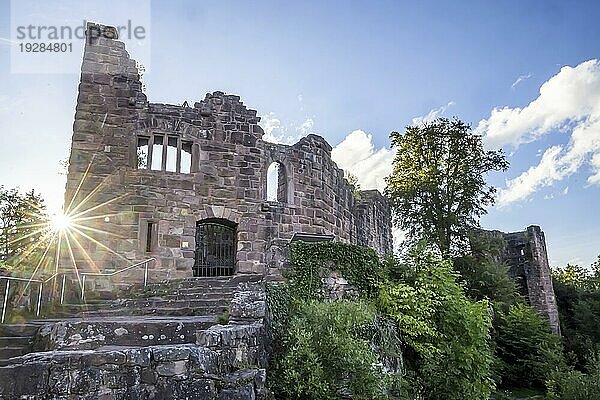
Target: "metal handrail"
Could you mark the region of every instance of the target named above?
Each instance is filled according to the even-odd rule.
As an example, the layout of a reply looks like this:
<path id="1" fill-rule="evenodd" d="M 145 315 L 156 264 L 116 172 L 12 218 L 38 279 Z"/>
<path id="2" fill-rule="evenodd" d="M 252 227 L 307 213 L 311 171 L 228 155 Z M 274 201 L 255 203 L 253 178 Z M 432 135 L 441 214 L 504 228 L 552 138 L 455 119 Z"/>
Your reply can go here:
<path id="1" fill-rule="evenodd" d="M 48 281 L 43 280 L 39 280 L 30 278 L 23 278 L 7 276 L 0 276 L 0 280 L 3 279 L 7 280 L 5 291 L 2 312 L 0 319 L 0 323 L 4 323 L 6 312 L 8 300 L 10 285 L 10 281 L 19 281 L 31 283 L 32 282 L 38 283 L 40 284 L 39 288 L 37 305 L 36 306 L 36 316 L 39 316 L 41 307 L 41 300 L 43 284 Z M 50 278 L 51 280 L 54 276 Z"/>
<path id="2" fill-rule="evenodd" d="M 85 291 L 86 277 L 91 276 L 89 277 L 96 276 L 102 276 L 111 277 L 130 270 L 138 267 L 144 265 L 145 270 L 144 271 L 144 287 L 148 286 L 147 285 L 148 277 L 148 269 L 149 263 L 157 260 L 154 257 L 137 263 L 123 269 L 119 270 L 109 273 L 92 273 L 84 272 L 80 274 L 82 276 L 81 293 L 81 299 L 84 300 L 85 298 Z"/>
<path id="3" fill-rule="evenodd" d="M 23 278 L 8 276 L 0 276 L 0 280 L 4 279 L 7 281 L 5 289 L 4 298 L 0 319 L 0 323 L 4 323 L 5 319 L 8 301 L 10 285 L 10 281 L 15 281 L 39 283 L 38 299 L 36 307 L 36 316 L 40 315 L 41 308 L 43 285 L 62 274 L 63 276 L 61 289 L 60 304 L 64 304 L 64 299 L 66 280 L 66 273 L 59 273 L 57 272 L 48 278 L 44 279 Z M 114 276 L 143 265 L 145 266 L 144 277 L 144 287 L 147 286 L 148 276 L 148 269 L 149 263 L 156 260 L 156 258 L 150 258 L 120 270 L 110 273 L 90 273 L 84 272 L 80 274 L 82 277 L 82 284 L 81 299 L 84 300 L 85 296 L 85 284 L 87 276 Z"/>

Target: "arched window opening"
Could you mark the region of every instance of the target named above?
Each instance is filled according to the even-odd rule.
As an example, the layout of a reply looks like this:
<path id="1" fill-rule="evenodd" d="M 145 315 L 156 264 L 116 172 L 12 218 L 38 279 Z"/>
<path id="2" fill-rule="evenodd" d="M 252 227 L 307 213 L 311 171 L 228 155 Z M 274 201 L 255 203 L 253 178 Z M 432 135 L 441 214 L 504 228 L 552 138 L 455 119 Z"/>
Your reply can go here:
<path id="1" fill-rule="evenodd" d="M 195 277 L 224 276 L 228 276 L 233 275 L 235 271 L 236 251 L 236 224 L 224 219 L 213 218 L 200 221 L 197 223 L 196 234 L 196 252 L 193 273 Z"/>
<path id="2" fill-rule="evenodd" d="M 287 176 L 285 168 L 283 164 L 279 162 L 272 162 L 267 171 L 267 201 L 276 201 L 282 203 L 287 203 L 288 190 L 287 189 Z"/>

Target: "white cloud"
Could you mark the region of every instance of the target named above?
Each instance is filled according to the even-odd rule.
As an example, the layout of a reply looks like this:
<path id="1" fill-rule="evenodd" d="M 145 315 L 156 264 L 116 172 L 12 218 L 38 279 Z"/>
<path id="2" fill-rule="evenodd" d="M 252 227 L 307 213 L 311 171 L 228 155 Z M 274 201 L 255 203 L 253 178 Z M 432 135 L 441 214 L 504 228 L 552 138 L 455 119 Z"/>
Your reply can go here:
<path id="1" fill-rule="evenodd" d="M 263 129 L 265 133 L 262 138 L 264 141 L 281 144 L 285 144 L 289 145 L 298 142 L 301 138 L 313 133 L 314 124 L 314 120 L 308 116 L 301 124 L 293 123 L 287 124 L 283 124 L 273 111 L 269 113 L 261 116 L 261 120 L 259 124 Z"/>
<path id="2" fill-rule="evenodd" d="M 311 133 L 313 133 L 313 130 L 314 122 L 312 118 L 307 118 L 301 125 L 298 129 L 301 134 L 305 136 Z"/>
<path id="3" fill-rule="evenodd" d="M 263 129 L 265 131 L 265 135 L 270 137 L 273 133 L 274 130 L 279 129 L 281 125 L 281 121 L 276 117 L 275 113 L 269 112 L 268 114 L 260 116 L 261 120 L 259 124 Z M 262 138 L 267 140 L 264 137 Z"/>
<path id="4" fill-rule="evenodd" d="M 594 169 L 595 173 L 589 177 L 588 178 L 588 183 L 591 184 L 600 184 L 600 152 L 596 152 L 593 156 L 591 160 L 591 164 L 593 169 Z"/>
<path id="5" fill-rule="evenodd" d="M 525 200 L 540 189 L 552 186 L 579 171 L 584 165 L 589 164 L 593 170 L 593 174 L 588 179 L 588 184 L 600 184 L 600 61 L 590 60 L 573 67 L 566 66 L 541 86 L 539 97 L 523 108 L 494 108 L 489 118 L 480 122 L 475 132 L 484 135 L 485 146 L 491 149 L 511 145 L 515 148 L 522 144 L 532 142 L 547 134 L 557 131 L 572 134 L 567 144 L 553 146 L 545 150 L 538 164 L 531 167 L 520 175 L 506 182 L 506 187 L 499 192 L 499 207 Z"/>
<path id="6" fill-rule="evenodd" d="M 479 122 L 476 132 L 484 135 L 487 148 L 497 148 L 507 145 L 517 146 L 534 141 L 540 137 L 556 129 L 568 130 L 572 125 L 593 116 L 600 117 L 600 63 L 596 60 L 590 60 L 582 63 L 575 67 L 566 66 L 561 69 L 559 73 L 552 77 L 541 86 L 539 97 L 523 108 L 493 108 L 490 117 Z"/>
<path id="7" fill-rule="evenodd" d="M 261 120 L 259 124 L 263 129 L 265 133 L 262 138 L 264 141 L 283 144 L 291 144 L 296 143 L 302 136 L 306 136 L 297 128 L 291 131 L 290 126 L 284 125 L 274 112 L 270 112 L 264 115 L 261 115 Z M 309 125 L 312 130 L 312 119 L 309 118 L 300 126 L 308 129 Z M 306 122 L 310 119 L 310 123 Z"/>
<path id="8" fill-rule="evenodd" d="M 347 135 L 343 141 L 333 148 L 332 153 L 332 157 L 339 167 L 347 171 L 356 176 L 362 189 L 377 189 L 383 192 L 385 185 L 384 178 L 390 174 L 392 170 L 392 163 L 394 155 L 392 150 L 383 147 L 376 150 L 372 140 L 372 135 L 360 130 L 356 130 Z"/>
<path id="9" fill-rule="evenodd" d="M 448 108 L 456 104 L 452 101 L 451 101 L 447 103 L 447 104 L 436 109 L 432 109 L 427 115 L 416 117 L 412 119 L 412 125 L 420 125 L 424 123 L 431 122 L 437 118 L 443 116 Z"/>
<path id="10" fill-rule="evenodd" d="M 516 86 L 523 81 L 528 79 L 532 77 L 534 75 L 531 73 L 529 73 L 525 75 L 520 75 L 513 83 L 511 86 L 512 89 L 515 89 Z"/>

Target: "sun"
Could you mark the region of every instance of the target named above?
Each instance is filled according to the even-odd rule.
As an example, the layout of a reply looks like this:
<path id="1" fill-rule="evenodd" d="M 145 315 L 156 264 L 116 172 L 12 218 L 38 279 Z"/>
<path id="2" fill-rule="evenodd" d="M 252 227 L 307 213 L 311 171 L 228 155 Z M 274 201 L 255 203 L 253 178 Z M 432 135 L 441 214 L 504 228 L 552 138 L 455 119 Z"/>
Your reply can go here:
<path id="1" fill-rule="evenodd" d="M 73 221 L 70 216 L 61 212 L 56 214 L 51 217 L 50 222 L 50 226 L 53 232 L 64 232 L 68 230 L 71 226 Z"/>

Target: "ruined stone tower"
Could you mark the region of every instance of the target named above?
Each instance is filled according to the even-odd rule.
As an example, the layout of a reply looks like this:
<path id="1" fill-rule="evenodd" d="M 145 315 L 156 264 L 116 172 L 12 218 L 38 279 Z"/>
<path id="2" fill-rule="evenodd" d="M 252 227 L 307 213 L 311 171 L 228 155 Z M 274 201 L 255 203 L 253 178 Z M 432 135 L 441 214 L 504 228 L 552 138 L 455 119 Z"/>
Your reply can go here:
<path id="1" fill-rule="evenodd" d="M 87 221 L 93 227 L 84 232 L 90 240 L 81 240 L 83 249 L 73 249 L 79 270 L 111 270 L 152 257 L 157 259 L 150 276 L 159 279 L 194 276 L 244 274 L 276 274 L 285 260 L 285 248 L 291 240 L 336 240 L 370 246 L 381 254 L 391 251 L 391 215 L 386 199 L 377 191 L 369 191 L 354 197 L 354 189 L 344 178 L 344 173 L 331 159 L 331 147 L 321 136 L 309 135 L 291 146 L 265 142 L 256 111 L 247 108 L 237 96 L 214 91 L 192 106 L 150 103 L 144 94 L 135 61 L 131 59 L 115 30 L 109 27 L 94 25 L 96 30 L 107 34 L 88 38 L 85 48 L 77 102 L 65 200 L 66 209 L 97 218 Z M 277 201 L 267 199 L 267 170 L 274 162 L 278 166 Z"/>
<path id="2" fill-rule="evenodd" d="M 554 334 L 560 334 L 560 324 L 546 248 L 545 236 L 540 227 L 534 225 L 528 227 L 524 232 L 502 233 L 507 245 L 502 259 L 510 266 L 510 275 L 516 279 L 521 288 L 521 292 L 526 296 L 532 307 L 548 319 Z"/>

